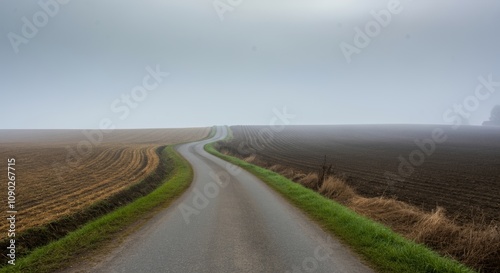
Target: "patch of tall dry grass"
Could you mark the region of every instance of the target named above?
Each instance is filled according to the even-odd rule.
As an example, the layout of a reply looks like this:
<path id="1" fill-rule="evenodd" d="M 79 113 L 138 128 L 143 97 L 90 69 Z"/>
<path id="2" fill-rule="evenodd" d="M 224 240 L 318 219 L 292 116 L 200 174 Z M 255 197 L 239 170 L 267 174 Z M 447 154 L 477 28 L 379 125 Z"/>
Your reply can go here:
<path id="1" fill-rule="evenodd" d="M 253 163 L 256 159 L 256 155 L 254 154 L 251 155 L 243 159 L 245 162 L 249 163 Z"/>
<path id="2" fill-rule="evenodd" d="M 326 197 L 336 200 L 344 204 L 349 204 L 354 197 L 356 197 L 356 194 L 352 188 L 348 186 L 346 182 L 338 178 L 332 176 L 328 176 L 325 180 L 321 186 L 318 191 L 320 193 Z"/>
<path id="3" fill-rule="evenodd" d="M 319 176 L 315 173 L 310 173 L 306 175 L 303 178 L 299 180 L 299 184 L 300 183 L 304 186 L 311 189 L 316 189 L 318 185 Z"/>
<path id="4" fill-rule="evenodd" d="M 447 217 L 444 208 L 438 207 L 433 211 L 427 212 L 407 203 L 390 198 L 384 197 L 367 198 L 359 195 L 341 178 L 333 176 L 328 176 L 318 189 L 319 176 L 316 172 L 305 174 L 280 165 L 273 165 L 269 169 L 297 182 L 308 188 L 315 190 L 324 196 L 347 206 L 358 213 L 383 224 L 410 240 L 423 244 L 438 252 L 442 255 L 451 257 L 466 265 L 484 272 L 500 272 L 500 230 L 497 226 L 483 222 L 479 223 L 460 224 Z"/>
<path id="5" fill-rule="evenodd" d="M 328 176 L 319 188 L 319 175 L 314 172 L 307 174 L 279 164 L 270 165 L 258 160 L 257 156 L 253 155 L 244 159 L 244 160 L 267 168 L 284 176 L 306 187 L 317 191 L 324 196 L 343 204 L 360 214 L 385 225 L 410 240 L 423 244 L 445 256 L 451 257 L 468 266 L 484 272 L 500 272 L 500 227 L 484 222 L 478 222 L 466 224 L 460 224 L 447 217 L 444 208 L 438 207 L 433 211 L 428 212 L 404 202 L 385 197 L 377 197 L 369 198 L 358 195 L 345 181 L 344 177 Z"/>

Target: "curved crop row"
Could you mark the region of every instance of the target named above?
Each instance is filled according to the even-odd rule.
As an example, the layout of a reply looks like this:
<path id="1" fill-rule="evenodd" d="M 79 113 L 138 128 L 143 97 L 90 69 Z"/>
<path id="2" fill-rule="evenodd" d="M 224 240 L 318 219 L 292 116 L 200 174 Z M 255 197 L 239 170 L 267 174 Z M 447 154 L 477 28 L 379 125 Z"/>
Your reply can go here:
<path id="1" fill-rule="evenodd" d="M 17 181 L 16 190 L 17 228 L 16 232 L 21 232 L 35 226 L 42 226 L 64 216 L 72 214 L 85 208 L 96 202 L 107 198 L 142 180 L 155 170 L 161 160 L 156 152 L 158 147 L 166 145 L 197 140 L 206 136 L 210 128 L 192 129 L 158 129 L 136 130 L 116 130 L 105 134 L 100 144 L 92 147 L 90 154 L 74 154 L 69 151 L 77 151 L 78 145 L 84 137 L 80 131 L 19 131 L 0 132 L 0 154 L 2 158 L 16 157 L 16 169 Z M 0 222 L 0 230 L 7 230 L 7 222 Z M 6 203 L 7 195 L 0 195 L 0 203 Z M 0 240 L 6 237 L 7 233 L 0 233 Z M 12 137 L 18 133 L 23 133 L 22 137 Z M 0 175 L 6 175 L 2 167 Z M 25 137 L 31 134 L 32 139 Z"/>

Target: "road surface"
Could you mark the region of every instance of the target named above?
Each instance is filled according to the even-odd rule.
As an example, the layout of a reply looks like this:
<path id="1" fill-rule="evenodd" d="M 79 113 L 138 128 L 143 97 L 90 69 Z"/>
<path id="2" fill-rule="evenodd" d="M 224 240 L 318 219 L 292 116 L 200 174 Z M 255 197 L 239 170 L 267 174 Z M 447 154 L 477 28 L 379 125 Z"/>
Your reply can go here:
<path id="1" fill-rule="evenodd" d="M 203 148 L 205 144 L 225 137 L 227 132 L 225 127 L 219 127 L 216 136 L 209 140 L 180 145 L 177 149 L 192 165 L 195 175 L 193 183 L 184 195 L 125 240 L 123 244 L 109 254 L 88 272 L 177 272 L 181 273 L 194 272 L 294 272 L 374 272 L 363 264 L 348 250 L 325 232 L 256 177 L 224 161 L 205 152 Z"/>

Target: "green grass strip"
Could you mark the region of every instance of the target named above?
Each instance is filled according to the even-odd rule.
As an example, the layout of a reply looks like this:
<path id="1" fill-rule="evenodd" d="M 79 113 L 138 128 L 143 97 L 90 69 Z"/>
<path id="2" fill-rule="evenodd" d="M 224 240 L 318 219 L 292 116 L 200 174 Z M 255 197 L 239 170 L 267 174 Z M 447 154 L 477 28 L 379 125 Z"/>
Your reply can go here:
<path id="1" fill-rule="evenodd" d="M 274 189 L 325 229 L 348 245 L 365 259 L 377 272 L 392 272 L 396 273 L 407 272 L 475 272 L 454 260 L 443 257 L 422 245 L 410 241 L 395 233 L 383 225 L 357 214 L 350 209 L 341 205 L 330 199 L 324 197 L 320 194 L 267 169 L 251 164 L 237 158 L 219 153 L 211 143 L 204 147 L 208 152 L 222 159 L 241 167 L 253 174 Z"/>
<path id="2" fill-rule="evenodd" d="M 146 196 L 140 198 L 133 202 L 87 224 L 82 228 L 70 233 L 62 239 L 53 242 L 43 247 L 37 249 L 27 256 L 16 261 L 16 266 L 8 265 L 0 269 L 0 272 L 35 272 L 39 273 L 50 272 L 60 269 L 69 264 L 82 253 L 96 248 L 101 245 L 106 241 L 111 239 L 118 233 L 128 226 L 140 219 L 151 210 L 160 206 L 167 206 L 187 189 L 193 179 L 193 171 L 189 163 L 176 152 L 173 146 L 167 146 L 162 153 L 162 161 L 170 157 L 175 166 L 173 173 L 169 177 L 161 186 Z"/>

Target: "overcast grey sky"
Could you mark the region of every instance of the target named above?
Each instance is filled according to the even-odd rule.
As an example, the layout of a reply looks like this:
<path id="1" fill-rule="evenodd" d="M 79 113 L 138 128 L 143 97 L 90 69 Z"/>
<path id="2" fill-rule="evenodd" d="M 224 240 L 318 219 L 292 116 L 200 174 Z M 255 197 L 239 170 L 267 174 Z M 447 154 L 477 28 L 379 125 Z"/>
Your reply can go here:
<path id="1" fill-rule="evenodd" d="M 142 1 L 120 0 L 52 0 L 28 1 L 6 0 L 0 3 L 0 87 L 1 93 L 0 128 L 97 128 L 103 120 L 119 128 L 177 127 L 208 126 L 216 124 L 269 124 L 277 110 L 294 114 L 291 124 L 450 123 L 457 114 L 450 110 L 456 104 L 468 103 L 465 113 L 473 125 L 488 119 L 491 108 L 500 102 L 500 87 L 480 89 L 480 98 L 474 93 L 482 77 L 500 82 L 500 1 L 421 0 L 417 1 L 327 0 L 158 0 Z M 347 44 L 352 54 L 343 53 Z"/>

